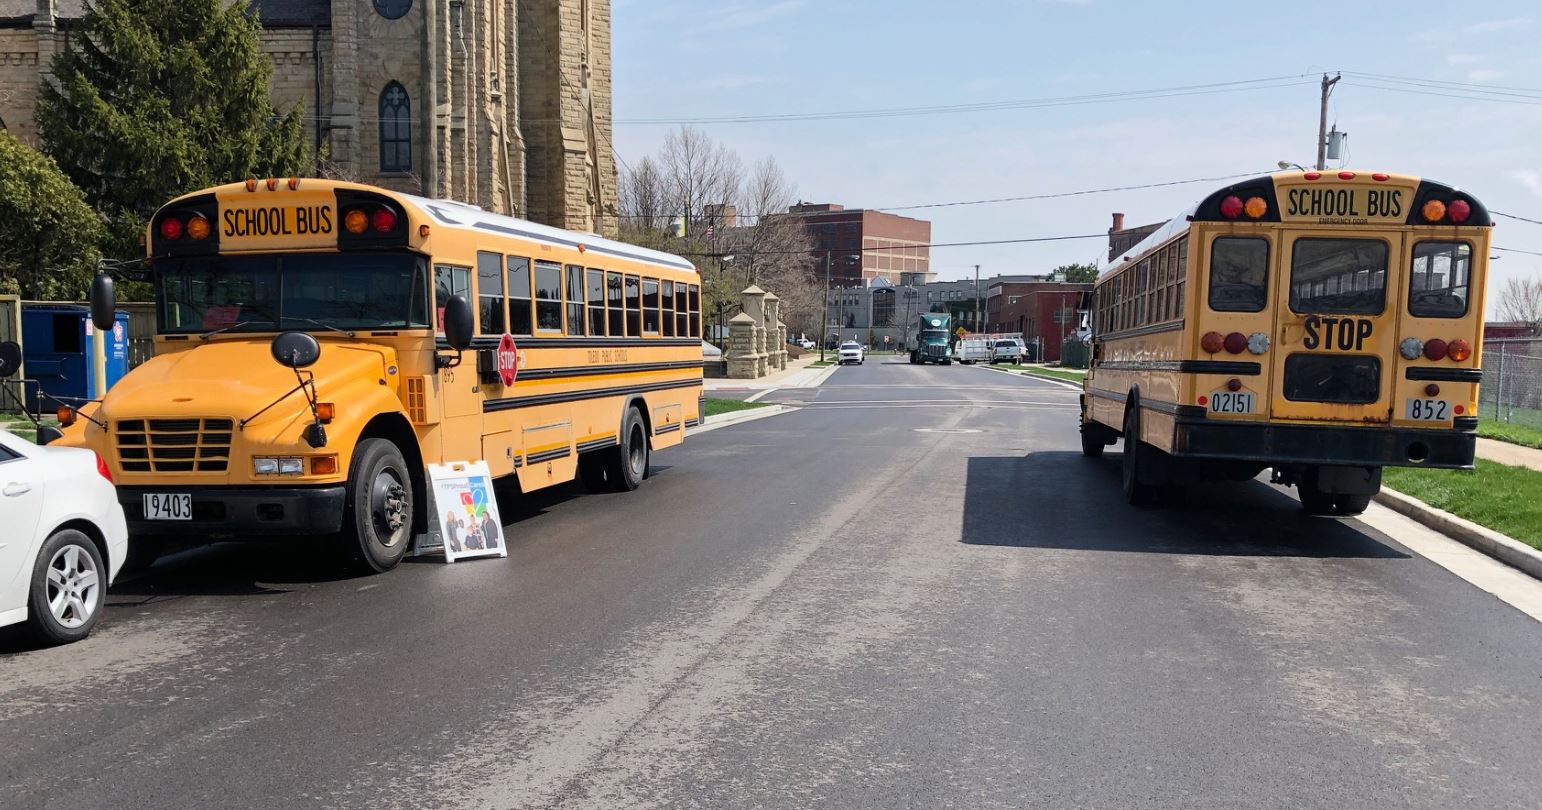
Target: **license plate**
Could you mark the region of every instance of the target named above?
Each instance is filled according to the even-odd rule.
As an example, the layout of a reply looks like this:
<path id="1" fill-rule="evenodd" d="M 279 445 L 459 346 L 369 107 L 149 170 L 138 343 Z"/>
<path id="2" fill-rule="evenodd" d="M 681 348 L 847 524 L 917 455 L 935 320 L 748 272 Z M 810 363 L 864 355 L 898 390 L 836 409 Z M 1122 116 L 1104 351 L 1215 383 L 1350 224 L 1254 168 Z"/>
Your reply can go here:
<path id="1" fill-rule="evenodd" d="M 1405 419 L 1419 421 L 1448 421 L 1451 417 L 1450 403 L 1444 400 L 1411 398 L 1406 400 L 1405 411 Z"/>
<path id="2" fill-rule="evenodd" d="M 1239 414 L 1249 414 L 1254 412 L 1254 394 L 1246 392 L 1216 391 L 1211 393 L 1209 397 L 1209 410 L 1214 413 Z"/>
<path id="3" fill-rule="evenodd" d="M 192 520 L 191 498 L 190 494 L 161 493 L 163 494 L 143 494 L 143 508 L 145 520 Z"/>

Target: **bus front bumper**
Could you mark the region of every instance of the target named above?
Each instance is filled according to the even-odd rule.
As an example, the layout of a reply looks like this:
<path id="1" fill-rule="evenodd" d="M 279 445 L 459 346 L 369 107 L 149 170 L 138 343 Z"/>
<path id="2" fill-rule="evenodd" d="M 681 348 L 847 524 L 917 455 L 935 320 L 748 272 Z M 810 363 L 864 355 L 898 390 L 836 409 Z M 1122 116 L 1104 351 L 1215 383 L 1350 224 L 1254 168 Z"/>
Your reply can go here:
<path id="1" fill-rule="evenodd" d="M 1265 424 L 1204 419 L 1179 419 L 1175 425 L 1174 455 L 1179 457 L 1264 462 L 1270 464 L 1320 464 L 1377 467 L 1386 466 L 1414 466 L 1455 469 L 1471 469 L 1474 461 L 1476 430 L 1350 427 L 1291 424 Z"/>
<path id="2" fill-rule="evenodd" d="M 222 535 L 239 536 L 310 535 L 335 533 L 341 529 L 346 497 L 344 485 L 268 486 L 118 487 L 118 499 L 124 510 L 131 535 L 142 533 L 173 536 L 199 536 Z M 192 518 L 184 520 L 145 520 L 144 495 L 188 494 L 191 498 Z"/>

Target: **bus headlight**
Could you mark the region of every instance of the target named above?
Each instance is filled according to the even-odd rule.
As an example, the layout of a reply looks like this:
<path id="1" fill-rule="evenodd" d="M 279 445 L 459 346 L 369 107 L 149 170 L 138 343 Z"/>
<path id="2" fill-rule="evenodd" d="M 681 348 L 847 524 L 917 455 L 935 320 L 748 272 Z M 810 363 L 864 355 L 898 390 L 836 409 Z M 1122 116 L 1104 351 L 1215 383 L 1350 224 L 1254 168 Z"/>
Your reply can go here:
<path id="1" fill-rule="evenodd" d="M 304 473 L 303 459 L 299 457 L 259 457 L 254 459 L 254 473 L 258 475 L 300 475 Z"/>

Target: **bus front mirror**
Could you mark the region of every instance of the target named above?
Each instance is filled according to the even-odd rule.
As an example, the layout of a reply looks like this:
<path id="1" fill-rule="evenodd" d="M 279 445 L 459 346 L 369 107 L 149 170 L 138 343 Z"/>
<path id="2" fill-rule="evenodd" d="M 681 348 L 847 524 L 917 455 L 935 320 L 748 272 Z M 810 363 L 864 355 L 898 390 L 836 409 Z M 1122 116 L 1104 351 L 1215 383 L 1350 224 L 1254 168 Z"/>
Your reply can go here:
<path id="1" fill-rule="evenodd" d="M 39 425 L 36 429 L 36 443 L 39 445 L 46 445 L 64 437 L 60 429 L 51 425 Z"/>
<path id="2" fill-rule="evenodd" d="M 6 341 L 0 344 L 0 379 L 9 378 L 20 369 L 22 360 L 22 351 L 20 345 L 14 341 Z"/>
<path id="3" fill-rule="evenodd" d="M 308 333 L 299 331 L 288 331 L 278 335 L 272 340 L 271 349 L 273 357 L 279 364 L 297 370 L 314 364 L 319 358 L 321 348 L 315 337 Z"/>
<path id="4" fill-rule="evenodd" d="M 451 349 L 461 352 L 470 347 L 473 339 L 474 323 L 474 312 L 467 298 L 461 295 L 452 295 L 445 304 L 443 318 L 443 327 L 447 341 Z"/>
<path id="5" fill-rule="evenodd" d="M 105 274 L 98 274 L 93 278 L 90 288 L 90 311 L 92 323 L 96 329 L 106 331 L 112 330 L 115 323 L 115 315 L 116 303 L 114 283 L 112 279 Z"/>

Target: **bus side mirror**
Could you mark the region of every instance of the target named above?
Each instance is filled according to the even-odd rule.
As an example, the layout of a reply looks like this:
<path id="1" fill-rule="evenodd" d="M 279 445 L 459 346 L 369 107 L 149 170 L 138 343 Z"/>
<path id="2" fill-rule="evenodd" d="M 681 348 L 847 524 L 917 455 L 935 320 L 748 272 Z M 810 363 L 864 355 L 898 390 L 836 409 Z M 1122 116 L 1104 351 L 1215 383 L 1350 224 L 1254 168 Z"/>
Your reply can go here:
<path id="1" fill-rule="evenodd" d="M 279 364 L 297 370 L 314 364 L 319 358 L 321 347 L 315 337 L 308 333 L 300 331 L 287 331 L 276 336 L 271 343 L 271 354 Z"/>
<path id="2" fill-rule="evenodd" d="M 36 427 L 36 444 L 41 445 L 46 445 L 64 437 L 60 429 L 51 425 L 40 425 Z"/>
<path id="3" fill-rule="evenodd" d="M 20 345 L 14 341 L 6 341 L 0 344 L 0 379 L 5 379 L 14 375 L 20 369 L 23 355 Z"/>
<path id="4" fill-rule="evenodd" d="M 99 274 L 92 278 L 90 290 L 90 310 L 92 323 L 97 330 L 109 331 L 114 328 L 116 303 L 114 281 L 105 274 Z"/>
<path id="5" fill-rule="evenodd" d="M 466 297 L 461 295 L 452 295 L 444 307 L 443 324 L 446 339 L 450 347 L 457 352 L 461 352 L 470 347 L 473 339 L 474 323 L 474 314 L 470 303 Z"/>

